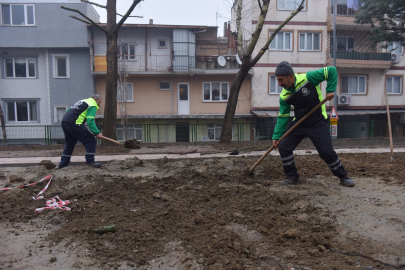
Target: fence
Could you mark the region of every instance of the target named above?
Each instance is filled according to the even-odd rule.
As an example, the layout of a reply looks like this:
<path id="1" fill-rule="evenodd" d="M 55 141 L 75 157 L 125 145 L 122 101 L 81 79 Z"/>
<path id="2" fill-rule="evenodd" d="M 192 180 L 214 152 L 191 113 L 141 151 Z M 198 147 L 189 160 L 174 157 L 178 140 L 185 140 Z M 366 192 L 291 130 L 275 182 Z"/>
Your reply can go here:
<path id="1" fill-rule="evenodd" d="M 134 124 L 126 126 L 117 126 L 117 136 L 118 140 L 123 141 L 130 139 L 136 139 L 144 143 L 157 143 L 190 142 L 219 141 L 222 128 L 222 123 L 193 124 L 187 123 L 177 123 L 175 124 Z M 43 145 L 64 144 L 64 135 L 60 125 L 53 125 L 49 126 L 6 126 L 7 144 L 12 145 L 21 145 L 38 144 Z M 388 122 L 384 120 L 352 121 L 345 121 L 339 120 L 338 125 L 338 138 L 364 138 L 385 137 L 389 137 Z M 232 131 L 232 141 L 271 140 L 276 124 L 274 120 L 265 122 L 257 122 L 253 124 L 247 123 L 234 123 Z M 393 137 L 405 137 L 405 124 L 399 120 L 393 120 L 391 123 Z M 0 131 L 0 145 L 4 145 L 3 135 Z"/>
<path id="2" fill-rule="evenodd" d="M 389 132 L 388 121 L 384 120 L 351 121 L 345 120 L 338 120 L 338 131 L 337 138 L 364 138 L 385 137 L 389 137 Z M 255 140 L 271 140 L 272 135 L 274 131 L 276 123 L 269 122 L 271 123 L 256 123 L 254 136 Z M 393 137 L 405 137 L 405 124 L 399 120 L 391 120 L 392 134 Z"/>
<path id="3" fill-rule="evenodd" d="M 7 139 L 7 144 L 12 145 L 17 145 L 38 144 L 43 145 L 60 144 L 64 144 L 64 135 L 62 129 L 60 125 L 44 126 L 7 126 L 5 127 Z M 4 145 L 3 133 L 0 130 L 0 145 Z"/>
<path id="4" fill-rule="evenodd" d="M 135 139 L 147 143 L 158 143 L 181 142 L 192 142 L 215 141 L 219 141 L 222 129 L 222 123 L 193 124 L 186 122 L 180 122 L 173 124 L 137 124 L 129 125 L 125 127 L 117 126 L 117 139 L 123 141 L 130 139 Z M 232 131 L 232 137 L 234 141 L 247 141 L 251 140 L 251 124 L 241 123 L 234 123 Z"/>
<path id="5" fill-rule="evenodd" d="M 365 60 L 386 61 L 391 61 L 391 53 L 386 53 L 366 52 L 354 52 L 340 51 L 336 51 L 336 57 L 337 59 L 356 60 Z M 330 52 L 330 57 L 334 59 L 334 53 L 332 49 Z"/>

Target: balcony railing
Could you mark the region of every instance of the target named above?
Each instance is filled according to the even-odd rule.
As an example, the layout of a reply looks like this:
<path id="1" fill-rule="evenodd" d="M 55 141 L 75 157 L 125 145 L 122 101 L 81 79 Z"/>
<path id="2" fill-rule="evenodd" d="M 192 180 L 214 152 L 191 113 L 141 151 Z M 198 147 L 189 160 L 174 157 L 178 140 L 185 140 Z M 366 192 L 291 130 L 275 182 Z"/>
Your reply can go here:
<path id="1" fill-rule="evenodd" d="M 120 71 L 124 71 L 128 73 L 140 72 L 149 71 L 158 71 L 162 72 L 164 71 L 168 71 L 171 66 L 171 55 L 154 55 L 150 56 L 140 55 L 135 55 L 133 56 L 125 56 L 125 58 L 119 56 L 118 67 Z M 94 55 L 94 72 L 107 72 L 107 63 L 105 55 Z"/>
<path id="2" fill-rule="evenodd" d="M 385 61 L 391 61 L 391 53 L 385 53 L 365 52 L 355 52 L 341 51 L 337 51 L 336 54 L 336 59 L 358 60 L 364 60 Z M 330 53 L 332 59 L 333 57 L 334 59 L 334 54 L 332 49 Z"/>
<path id="3" fill-rule="evenodd" d="M 337 5 L 337 11 L 336 15 L 339 16 L 349 16 L 354 17 L 357 13 L 359 11 L 357 11 L 352 8 L 348 8 L 347 5 Z M 334 14 L 333 7 L 332 5 L 332 14 Z"/>
<path id="4" fill-rule="evenodd" d="M 124 71 L 128 73 L 132 73 L 149 71 L 150 72 L 154 71 L 161 72 L 169 71 L 173 68 L 174 71 L 187 71 L 195 68 L 195 61 L 196 61 L 194 56 L 174 56 L 173 63 L 170 55 L 154 55 L 150 56 L 140 55 L 134 55 L 132 56 L 125 56 L 125 58 L 119 55 L 118 66 L 119 71 Z M 107 72 L 107 63 L 105 55 L 94 55 L 94 72 Z"/>

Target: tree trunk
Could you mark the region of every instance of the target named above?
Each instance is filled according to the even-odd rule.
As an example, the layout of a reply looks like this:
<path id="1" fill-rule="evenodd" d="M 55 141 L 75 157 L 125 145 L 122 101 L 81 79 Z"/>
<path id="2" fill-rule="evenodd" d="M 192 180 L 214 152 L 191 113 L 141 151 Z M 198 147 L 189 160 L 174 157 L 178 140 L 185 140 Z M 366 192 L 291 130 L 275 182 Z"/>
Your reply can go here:
<path id="1" fill-rule="evenodd" d="M 5 128 L 5 124 L 4 117 L 1 105 L 0 103 L 0 119 L 2 128 L 3 138 L 3 144 L 6 145 L 7 145 L 7 136 Z"/>
<path id="2" fill-rule="evenodd" d="M 244 56 L 243 60 L 242 65 L 238 73 L 235 77 L 233 81 L 232 85 L 230 89 L 230 93 L 225 113 L 223 125 L 222 126 L 220 142 L 223 143 L 230 143 L 232 140 L 232 127 L 238 99 L 239 92 L 242 84 L 249 71 L 250 67 L 249 62 L 249 56 Z"/>
<path id="3" fill-rule="evenodd" d="M 107 50 L 106 54 L 107 60 L 106 92 L 104 103 L 105 101 L 103 128 L 102 132 L 105 136 L 116 140 L 116 132 L 117 110 L 117 81 L 118 77 L 117 74 L 118 69 L 117 46 L 118 30 L 116 30 L 116 0 L 108 0 L 106 5 L 107 13 L 107 31 L 106 35 L 107 43 Z M 107 141 L 103 141 L 104 144 L 113 144 Z"/>
<path id="4" fill-rule="evenodd" d="M 104 114 L 103 128 L 102 133 L 107 137 L 111 138 L 115 140 L 116 138 L 116 134 L 117 108 L 117 72 L 118 68 L 117 49 L 117 33 L 112 35 L 107 35 L 107 66 L 106 87 Z M 111 144 L 104 141 L 102 142 L 106 144 Z"/>

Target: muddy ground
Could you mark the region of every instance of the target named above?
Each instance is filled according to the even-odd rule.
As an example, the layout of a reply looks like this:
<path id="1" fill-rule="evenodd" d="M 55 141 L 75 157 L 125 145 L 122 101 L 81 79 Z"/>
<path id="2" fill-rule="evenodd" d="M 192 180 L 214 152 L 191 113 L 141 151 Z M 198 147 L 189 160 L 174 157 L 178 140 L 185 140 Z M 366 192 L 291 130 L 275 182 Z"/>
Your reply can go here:
<path id="1" fill-rule="evenodd" d="M 9 174 L 20 174 L 24 179 L 24 183 L 34 183 L 51 173 L 53 180 L 44 194 L 47 199 L 57 196 L 70 202 L 71 211 L 45 210 L 36 214 L 34 209 L 45 206 L 45 200 L 32 200 L 46 185 L 45 181 L 35 185 L 0 192 L 0 269 L 248 269 L 405 269 L 405 153 L 395 153 L 393 162 L 388 154 L 339 154 L 340 159 L 356 183 L 354 188 L 342 187 L 308 142 L 304 141 L 299 147 L 314 154 L 295 157 L 303 181 L 297 186 L 280 186 L 279 181 L 284 179 L 280 158 L 270 155 L 256 168 L 253 177 L 246 172 L 259 157 L 243 157 L 242 152 L 267 148 L 269 142 L 222 145 L 218 144 L 164 145 L 144 145 L 137 150 L 185 153 L 195 150 L 201 153 L 201 158 L 142 160 L 134 157 L 123 161 L 111 160 L 98 169 L 83 165 L 71 166 L 61 169 L 47 169 L 42 166 L 0 168 L 6 179 L 0 180 L 0 187 L 21 185 L 21 181 L 10 183 Z M 38 146 L 0 147 L 0 157 L 17 155 L 34 156 L 54 151 L 56 156 L 60 155 L 60 147 L 55 149 Z M 340 144 L 355 147 L 374 147 L 389 146 L 389 140 L 381 139 L 377 141 L 359 140 L 333 141 L 336 149 Z M 242 154 L 225 158 L 206 158 L 204 153 L 230 151 L 237 148 Z M 93 232 L 98 226 L 116 225 L 116 231 L 100 234 Z M 99 147 L 97 153 L 117 153 L 117 147 Z M 400 140 L 393 145 L 400 146 L 404 143 Z M 82 150 L 77 146 L 78 155 Z"/>

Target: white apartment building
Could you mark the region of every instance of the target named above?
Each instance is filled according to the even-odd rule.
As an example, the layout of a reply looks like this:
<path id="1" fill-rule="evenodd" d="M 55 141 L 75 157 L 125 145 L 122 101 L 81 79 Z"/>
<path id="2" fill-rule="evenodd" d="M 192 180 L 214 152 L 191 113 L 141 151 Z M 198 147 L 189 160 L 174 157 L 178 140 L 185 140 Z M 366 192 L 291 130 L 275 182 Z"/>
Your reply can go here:
<path id="1" fill-rule="evenodd" d="M 339 118 L 338 127 L 338 137 L 351 137 L 356 138 L 363 137 L 388 136 L 388 130 L 386 110 L 385 89 L 388 95 L 388 99 L 394 136 L 404 137 L 404 128 L 405 98 L 403 94 L 405 69 L 404 48 L 395 44 L 384 50 L 381 46 L 373 47 L 369 39 L 371 27 L 367 25 L 360 25 L 355 23 L 355 15 L 361 7 L 358 0 L 337 0 L 336 24 L 334 23 L 333 8 L 333 0 L 305 0 L 305 8 L 292 19 L 276 36 L 266 52 L 254 68 L 254 75 L 251 80 L 252 94 L 252 111 L 256 116 L 256 129 L 261 131 L 260 137 L 267 138 L 272 134 L 278 112 L 280 87 L 278 85 L 274 75 L 277 64 L 282 61 L 288 61 L 296 73 L 304 73 L 334 64 L 333 45 L 333 29 L 336 25 L 337 48 L 336 55 L 336 66 L 338 73 L 338 82 L 335 94 L 338 100 L 337 110 Z M 262 48 L 270 35 L 300 4 L 302 0 L 277 0 L 271 2 L 260 38 L 252 57 Z M 257 0 L 243 0 L 242 22 L 244 40 L 248 40 L 256 26 L 260 10 Z M 236 1 L 232 13 L 231 31 L 236 33 Z M 320 85 L 324 93 L 326 86 L 326 81 Z M 328 102 L 329 113 L 334 102 Z"/>

